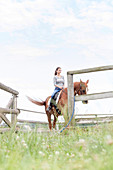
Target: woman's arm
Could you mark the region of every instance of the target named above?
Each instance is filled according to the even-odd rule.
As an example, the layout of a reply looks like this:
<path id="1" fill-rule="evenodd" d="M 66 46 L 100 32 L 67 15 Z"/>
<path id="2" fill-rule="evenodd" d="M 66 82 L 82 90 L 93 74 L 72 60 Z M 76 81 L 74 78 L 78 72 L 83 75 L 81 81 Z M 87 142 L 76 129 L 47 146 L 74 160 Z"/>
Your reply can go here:
<path id="1" fill-rule="evenodd" d="M 56 85 L 54 86 L 57 87 L 61 89 L 65 88 L 57 85 Z"/>

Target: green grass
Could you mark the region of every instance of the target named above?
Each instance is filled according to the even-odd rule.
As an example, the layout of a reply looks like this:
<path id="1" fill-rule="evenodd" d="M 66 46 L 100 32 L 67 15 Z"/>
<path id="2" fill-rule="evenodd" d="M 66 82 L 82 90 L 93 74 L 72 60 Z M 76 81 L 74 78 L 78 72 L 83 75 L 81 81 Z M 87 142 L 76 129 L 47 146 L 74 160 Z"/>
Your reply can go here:
<path id="1" fill-rule="evenodd" d="M 47 169 L 48 170 L 60 170 L 58 169 L 73 170 L 77 169 L 84 170 L 107 170 L 113 170 L 113 124 L 104 124 L 102 125 L 93 127 L 83 128 L 76 127 L 74 130 L 66 130 L 60 134 L 57 133 L 39 134 L 32 132 L 25 133 L 19 132 L 17 134 L 11 131 L 0 135 L 0 170 L 14 170 L 12 169 L 21 170 L 28 170 L 26 169 L 33 170 L 38 169 L 43 170 Z"/>

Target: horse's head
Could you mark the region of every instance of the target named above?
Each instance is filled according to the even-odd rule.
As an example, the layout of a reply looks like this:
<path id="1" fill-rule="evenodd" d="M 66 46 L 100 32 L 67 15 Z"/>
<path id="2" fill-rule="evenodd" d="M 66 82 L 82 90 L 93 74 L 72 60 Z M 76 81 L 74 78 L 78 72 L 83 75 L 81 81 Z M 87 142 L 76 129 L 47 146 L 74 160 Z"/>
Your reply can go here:
<path id="1" fill-rule="evenodd" d="M 79 95 L 83 95 L 87 94 L 88 88 L 88 84 L 89 80 L 88 80 L 85 82 L 84 83 L 81 79 L 80 82 L 75 82 L 74 85 L 74 95 L 78 94 Z M 89 102 L 87 101 L 81 101 L 85 104 L 86 104 Z"/>

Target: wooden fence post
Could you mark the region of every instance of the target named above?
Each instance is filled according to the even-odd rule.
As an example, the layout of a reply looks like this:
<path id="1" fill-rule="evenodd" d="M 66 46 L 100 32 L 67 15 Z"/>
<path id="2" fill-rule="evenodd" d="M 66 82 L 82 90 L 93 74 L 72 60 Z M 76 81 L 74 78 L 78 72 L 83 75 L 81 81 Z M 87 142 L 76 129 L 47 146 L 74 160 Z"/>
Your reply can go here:
<path id="1" fill-rule="evenodd" d="M 68 114 L 70 120 L 73 110 L 74 104 L 74 92 L 73 79 L 73 74 L 67 74 L 68 86 Z M 74 121 L 74 116 L 71 122 L 71 125 L 74 125 L 75 119 Z"/>
<path id="2" fill-rule="evenodd" d="M 16 127 L 17 119 L 17 114 L 12 113 L 11 116 L 11 122 L 12 126 Z M 17 109 L 17 96 L 15 95 L 13 95 L 13 108 L 11 109 Z"/>

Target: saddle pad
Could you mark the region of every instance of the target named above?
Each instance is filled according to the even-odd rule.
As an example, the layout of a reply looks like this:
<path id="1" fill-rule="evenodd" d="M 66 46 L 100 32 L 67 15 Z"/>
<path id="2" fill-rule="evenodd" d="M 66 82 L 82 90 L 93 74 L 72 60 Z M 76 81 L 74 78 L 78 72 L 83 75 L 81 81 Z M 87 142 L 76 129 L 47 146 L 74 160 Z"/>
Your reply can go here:
<path id="1" fill-rule="evenodd" d="M 58 103 L 60 95 L 62 90 L 58 93 L 58 95 L 56 99 L 56 105 Z"/>

